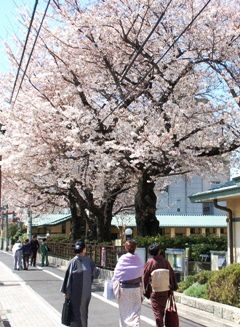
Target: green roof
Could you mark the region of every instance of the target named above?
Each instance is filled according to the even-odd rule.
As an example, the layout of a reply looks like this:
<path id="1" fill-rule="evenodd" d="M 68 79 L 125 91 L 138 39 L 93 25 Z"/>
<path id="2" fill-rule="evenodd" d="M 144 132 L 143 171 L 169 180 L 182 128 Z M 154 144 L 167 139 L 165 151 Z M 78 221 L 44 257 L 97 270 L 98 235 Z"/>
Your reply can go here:
<path id="1" fill-rule="evenodd" d="M 226 227 L 227 225 L 226 220 L 227 216 L 207 215 L 158 215 L 156 216 L 159 221 L 161 227 L 187 227 L 191 228 L 198 227 L 208 228 L 213 227 Z M 55 225 L 60 224 L 71 219 L 71 214 L 43 214 L 33 218 L 32 227 L 45 226 L 51 226 Z M 112 222 L 112 226 L 116 226 L 119 227 L 124 226 L 135 227 L 136 225 L 135 214 L 120 214 L 113 217 Z"/>
<path id="2" fill-rule="evenodd" d="M 214 200 L 219 200 L 223 201 L 229 198 L 234 197 L 240 197 L 240 177 L 236 177 L 231 180 L 223 184 L 219 184 L 219 185 L 207 191 L 201 192 L 196 193 L 190 196 L 189 197 L 191 201 L 191 202 L 195 203 L 202 202 L 211 202 Z"/>
<path id="3" fill-rule="evenodd" d="M 33 216 L 32 225 L 33 227 L 44 226 L 49 226 L 56 225 L 69 220 L 71 219 L 71 214 L 40 214 L 42 215 Z"/>
<path id="4" fill-rule="evenodd" d="M 228 217 L 224 215 L 220 216 L 214 215 L 156 215 L 157 218 L 161 227 L 191 227 L 189 228 L 200 227 L 206 228 L 215 227 L 227 227 L 226 218 Z M 135 215 L 133 214 L 131 215 L 118 215 L 113 217 L 112 224 L 118 227 L 123 226 L 135 227 L 136 225 Z"/>

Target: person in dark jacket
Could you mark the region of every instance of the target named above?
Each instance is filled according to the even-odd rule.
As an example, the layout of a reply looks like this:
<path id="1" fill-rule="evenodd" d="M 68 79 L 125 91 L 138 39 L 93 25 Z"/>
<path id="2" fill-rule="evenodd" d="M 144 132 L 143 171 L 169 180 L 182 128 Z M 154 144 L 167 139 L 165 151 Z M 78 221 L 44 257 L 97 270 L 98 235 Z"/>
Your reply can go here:
<path id="1" fill-rule="evenodd" d="M 23 259 L 24 270 L 28 270 L 29 264 L 29 260 L 31 253 L 31 245 L 29 241 L 29 239 L 26 239 L 22 247 Z"/>
<path id="2" fill-rule="evenodd" d="M 93 261 L 86 254 L 86 249 L 85 244 L 81 239 L 75 243 L 75 252 L 76 256 L 71 260 L 67 269 L 61 290 L 62 293 L 64 293 L 66 298 L 70 299 L 72 314 L 72 320 L 70 326 L 73 327 L 87 327 L 88 323 L 88 307 L 90 302 L 91 296 L 91 287 L 93 279 L 95 276 L 95 265 Z"/>
<path id="3" fill-rule="evenodd" d="M 31 266 L 37 267 L 36 266 L 36 264 L 37 252 L 39 248 L 39 241 L 37 240 L 37 236 L 35 235 L 33 235 L 31 242 L 30 240 L 31 248 Z"/>
<path id="4" fill-rule="evenodd" d="M 160 246 L 154 242 L 149 248 L 149 253 L 152 257 L 146 263 L 144 269 L 144 288 L 146 289 L 150 282 L 152 286 L 152 292 L 150 296 L 151 303 L 156 322 L 156 327 L 163 327 L 164 325 L 163 321 L 165 309 L 168 297 L 172 292 L 178 288 L 174 272 L 170 264 L 164 257 L 160 252 Z"/>

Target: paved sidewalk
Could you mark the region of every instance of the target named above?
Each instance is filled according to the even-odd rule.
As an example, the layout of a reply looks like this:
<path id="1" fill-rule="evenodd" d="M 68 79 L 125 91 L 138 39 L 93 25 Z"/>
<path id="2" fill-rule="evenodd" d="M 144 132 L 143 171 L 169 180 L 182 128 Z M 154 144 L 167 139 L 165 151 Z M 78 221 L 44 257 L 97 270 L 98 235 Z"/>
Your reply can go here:
<path id="1" fill-rule="evenodd" d="M 59 313 L 41 297 L 28 286 L 25 283 L 20 277 L 13 273 L 14 272 L 1 262 L 0 263 L 0 315 L 3 326 L 20 327 L 59 327 L 63 326 L 61 323 L 61 318 Z M 11 325 L 7 324 L 8 320 Z"/>

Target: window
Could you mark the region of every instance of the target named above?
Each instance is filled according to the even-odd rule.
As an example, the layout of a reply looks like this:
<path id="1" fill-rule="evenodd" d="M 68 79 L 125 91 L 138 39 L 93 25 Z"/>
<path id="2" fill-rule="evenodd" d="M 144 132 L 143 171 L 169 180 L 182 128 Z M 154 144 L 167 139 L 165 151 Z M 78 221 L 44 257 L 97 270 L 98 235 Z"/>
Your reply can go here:
<path id="1" fill-rule="evenodd" d="M 214 212 L 214 208 L 213 203 L 209 202 L 206 202 L 202 204 L 203 215 L 212 215 Z"/>

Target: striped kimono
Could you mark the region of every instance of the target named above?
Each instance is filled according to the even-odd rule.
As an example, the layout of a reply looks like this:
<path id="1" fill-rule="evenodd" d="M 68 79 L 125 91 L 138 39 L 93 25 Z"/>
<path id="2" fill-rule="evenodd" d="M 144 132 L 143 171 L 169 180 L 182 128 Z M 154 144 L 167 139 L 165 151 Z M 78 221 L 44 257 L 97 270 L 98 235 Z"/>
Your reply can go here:
<path id="1" fill-rule="evenodd" d="M 65 276 L 61 290 L 65 294 L 67 294 L 70 298 L 71 305 L 72 315 L 71 327 L 87 327 L 88 315 L 88 307 L 90 302 L 91 296 L 91 287 L 95 272 L 95 265 L 93 261 L 87 256 L 76 255 L 70 262 L 67 270 Z"/>

